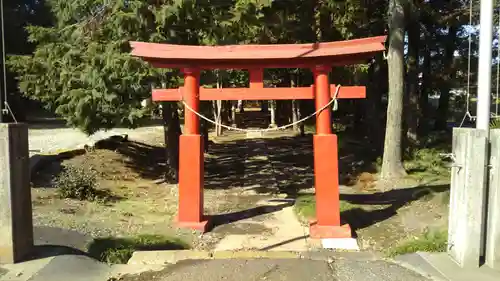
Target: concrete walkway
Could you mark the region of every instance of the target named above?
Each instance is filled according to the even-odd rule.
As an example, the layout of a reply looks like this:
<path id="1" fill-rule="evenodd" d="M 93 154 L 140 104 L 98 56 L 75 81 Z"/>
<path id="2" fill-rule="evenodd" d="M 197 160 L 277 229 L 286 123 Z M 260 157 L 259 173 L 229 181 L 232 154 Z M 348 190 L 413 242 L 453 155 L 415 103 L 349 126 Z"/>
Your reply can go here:
<path id="1" fill-rule="evenodd" d="M 446 253 L 437 253 L 417 252 L 396 257 L 396 261 L 403 263 L 408 267 L 419 271 L 419 272 L 433 276 L 437 280 L 466 281 L 472 280 L 491 281 L 495 281 L 500 280 L 500 271 L 491 269 L 485 265 L 478 268 L 460 268 L 456 262 L 452 260 L 451 256 Z"/>
<path id="2" fill-rule="evenodd" d="M 290 281 L 363 281 L 367 280 L 374 281 L 407 281 L 428 280 L 428 279 L 401 266 L 383 261 L 358 261 L 346 260 L 324 261 L 289 259 L 278 259 L 274 260 L 256 259 L 249 260 L 243 259 L 233 259 L 231 260 L 187 261 L 169 266 L 158 272 L 150 272 L 139 275 L 125 277 L 119 280 L 126 281 L 179 281 L 189 280 L 212 281 L 227 280 L 250 281 L 258 280 L 277 281 L 285 280 Z"/>
<path id="3" fill-rule="evenodd" d="M 391 262 L 380 260 L 358 259 L 354 256 L 350 257 L 331 257 L 300 259 L 222 259 L 200 260 L 188 260 L 169 265 L 109 265 L 98 262 L 84 256 L 63 255 L 23 263 L 15 265 L 0 266 L 0 281 L 14 280 L 19 281 L 107 281 L 111 280 L 130 281 L 173 281 L 182 280 L 219 281 L 226 280 L 253 281 L 257 280 L 278 281 L 284 280 L 293 281 L 315 280 L 320 281 L 368 281 L 420 281 L 429 279 L 400 265 Z"/>

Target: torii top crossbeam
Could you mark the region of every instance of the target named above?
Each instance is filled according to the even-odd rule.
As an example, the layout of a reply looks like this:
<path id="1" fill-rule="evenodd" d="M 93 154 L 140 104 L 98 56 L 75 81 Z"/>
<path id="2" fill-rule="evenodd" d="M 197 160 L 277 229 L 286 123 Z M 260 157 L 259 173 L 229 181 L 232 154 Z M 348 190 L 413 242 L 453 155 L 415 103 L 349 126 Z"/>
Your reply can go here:
<path id="1" fill-rule="evenodd" d="M 319 66 L 329 67 L 361 63 L 377 53 L 385 50 L 384 44 L 387 36 L 379 36 L 352 40 L 334 42 L 303 44 L 246 45 L 212 46 L 197 46 L 136 42 L 131 42 L 132 55 L 143 58 L 157 68 L 178 68 L 184 71 L 188 69 L 249 69 L 250 75 L 250 88 L 207 89 L 200 87 L 200 100 L 243 100 L 290 99 L 312 99 L 314 95 L 314 89 L 310 87 L 284 88 L 263 88 L 263 68 L 315 68 Z M 182 99 L 184 88 L 178 89 L 154 89 L 152 95 L 154 101 L 178 101 Z M 339 92 L 337 98 L 365 98 L 365 87 L 350 86 L 352 87 L 342 87 Z"/>
<path id="2" fill-rule="evenodd" d="M 377 53 L 385 50 L 384 44 L 387 36 L 379 36 L 366 38 L 343 41 L 305 44 L 243 45 L 215 46 L 194 46 L 137 42 L 131 42 L 132 55 L 142 58 L 156 67 L 169 68 L 200 67 L 204 69 L 247 69 L 253 66 L 264 68 L 296 68 L 313 66 L 318 64 L 335 65 L 339 66 L 360 63 Z"/>

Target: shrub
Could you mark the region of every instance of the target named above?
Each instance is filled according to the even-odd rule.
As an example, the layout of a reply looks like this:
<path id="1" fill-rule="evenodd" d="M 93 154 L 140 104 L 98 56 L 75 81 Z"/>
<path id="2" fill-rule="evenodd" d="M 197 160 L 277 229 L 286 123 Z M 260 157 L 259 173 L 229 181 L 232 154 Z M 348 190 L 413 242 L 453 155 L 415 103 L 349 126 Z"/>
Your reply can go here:
<path id="1" fill-rule="evenodd" d="M 58 195 L 62 198 L 68 198 L 80 200 L 95 201 L 95 200 L 106 199 L 102 192 L 97 189 L 98 184 L 97 181 L 97 172 L 93 169 L 74 166 L 70 165 L 65 167 L 61 173 L 54 179 L 54 184 L 57 189 Z"/>

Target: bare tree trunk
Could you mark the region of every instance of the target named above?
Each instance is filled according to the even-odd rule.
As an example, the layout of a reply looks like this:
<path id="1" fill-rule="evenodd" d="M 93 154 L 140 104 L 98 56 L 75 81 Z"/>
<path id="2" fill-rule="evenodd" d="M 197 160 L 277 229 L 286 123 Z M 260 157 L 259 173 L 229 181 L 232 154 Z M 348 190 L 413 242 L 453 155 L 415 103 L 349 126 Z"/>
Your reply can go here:
<path id="1" fill-rule="evenodd" d="M 365 118 L 364 122 L 371 140 L 376 151 L 379 152 L 383 150 L 383 127 L 381 118 L 382 108 L 382 94 L 387 91 L 386 85 L 381 85 L 381 82 L 386 82 L 383 84 L 387 84 L 387 69 L 381 67 L 386 65 L 381 53 L 380 55 L 375 56 L 374 61 L 368 70 L 369 84 L 367 96 L 367 101 L 365 104 L 367 107 L 367 115 L 371 118 Z"/>
<path id="2" fill-rule="evenodd" d="M 208 152 L 209 146 L 209 137 L 208 122 L 204 120 L 202 121 L 201 122 L 201 133 L 203 137 L 203 146 L 204 152 Z"/>
<path id="3" fill-rule="evenodd" d="M 164 136 L 166 162 L 165 171 L 165 181 L 169 183 L 178 183 L 178 171 L 179 165 L 178 161 L 179 157 L 179 136 L 181 135 L 181 131 L 179 117 L 176 103 L 162 102 L 161 104 L 162 110 L 161 108 L 163 118 Z"/>
<path id="4" fill-rule="evenodd" d="M 222 108 L 222 102 L 221 100 L 217 100 L 212 102 L 213 106 L 213 111 L 214 119 L 217 124 L 215 126 L 215 130 L 216 136 L 221 136 L 222 134 L 222 125 L 221 127 L 222 119 L 222 114 L 221 116 Z M 220 77 L 219 72 L 216 73 L 217 77 L 217 89 L 221 89 Z"/>
<path id="5" fill-rule="evenodd" d="M 419 72 L 418 70 L 419 54 L 420 28 L 419 17 L 413 17 L 408 26 L 408 67 L 407 78 L 408 83 L 407 88 L 408 92 L 407 109 L 405 113 L 406 127 L 407 127 L 406 136 L 408 143 L 408 147 L 411 151 L 418 143 L 418 139 L 417 130 L 419 121 L 421 114 L 419 106 L 418 78 Z"/>
<path id="6" fill-rule="evenodd" d="M 266 100 L 262 100 L 261 102 L 260 100 L 261 108 L 261 112 L 267 113 L 269 112 L 268 105 L 268 101 Z"/>
<path id="7" fill-rule="evenodd" d="M 406 176 L 402 161 L 402 148 L 401 144 L 402 138 L 402 125 L 404 82 L 404 31 L 405 17 L 404 13 L 405 9 L 403 2 L 405 0 L 391 0 L 389 6 L 389 44 L 388 55 L 389 77 L 389 92 L 387 114 L 387 120 L 381 176 L 384 179 L 400 178 Z"/>
<path id="8" fill-rule="evenodd" d="M 218 121 L 217 121 L 219 124 L 217 129 L 218 129 L 216 133 L 218 137 L 219 136 L 222 135 L 223 131 L 222 122 L 222 102 L 223 101 L 219 100 L 215 103 L 217 104 L 217 109 Z"/>
<path id="9" fill-rule="evenodd" d="M 244 111 L 244 101 L 242 100 L 238 100 L 238 109 L 240 113 L 243 113 Z"/>
<path id="10" fill-rule="evenodd" d="M 222 124 L 222 101 L 220 100 L 216 100 L 218 101 L 212 101 L 212 106 L 214 119 L 217 124 L 215 126 L 215 130 L 216 136 L 221 136 L 222 134 L 222 126 L 219 124 Z"/>
<path id="11" fill-rule="evenodd" d="M 209 144 L 209 125 L 212 124 L 205 120 L 200 118 L 200 132 L 203 138 L 203 146 L 204 152 L 208 152 Z M 200 113 L 205 116 L 209 116 L 211 111 L 211 104 L 212 103 L 204 101 L 200 103 Z"/>
<path id="12" fill-rule="evenodd" d="M 299 113 L 298 104 L 297 105 L 298 101 L 296 100 L 292 100 L 292 123 L 294 124 L 293 127 L 293 131 L 298 132 L 300 132 L 300 124 L 296 124 L 300 117 L 298 115 Z"/>
<path id="13" fill-rule="evenodd" d="M 428 123 L 429 121 L 428 113 L 429 111 L 428 107 L 429 107 L 428 101 L 430 85 L 431 81 L 431 55 L 430 40 L 426 40 L 426 47 L 423 60 L 422 79 L 422 85 L 420 91 L 419 101 L 419 105 L 421 113 L 421 118 L 418 124 L 418 132 L 419 136 L 425 136 L 429 129 Z M 429 34 L 425 36 L 430 36 Z"/>
<path id="14" fill-rule="evenodd" d="M 270 101 L 270 127 L 276 127 L 276 102 L 277 101 L 274 100 Z"/>
<path id="15" fill-rule="evenodd" d="M 222 120 L 225 125 L 231 124 L 232 112 L 232 101 L 223 101 L 222 106 L 223 104 L 223 109 Z"/>
<path id="16" fill-rule="evenodd" d="M 440 91 L 440 95 L 438 108 L 436 114 L 435 130 L 442 130 L 446 129 L 447 125 L 447 121 L 449 109 L 450 94 L 451 86 L 451 82 L 454 69 L 453 64 L 453 58 L 456 47 L 457 30 L 457 26 L 453 25 L 449 29 L 448 35 L 446 37 L 444 60 L 443 65 L 445 72 L 443 75 L 443 80 L 441 84 Z"/>
<path id="17" fill-rule="evenodd" d="M 296 102 L 296 109 L 297 119 L 299 119 L 303 118 L 302 113 L 302 109 L 303 105 L 301 101 L 299 100 L 297 101 Z M 305 127 L 304 122 L 301 122 L 299 125 L 298 131 L 300 136 L 305 136 Z"/>
<path id="18" fill-rule="evenodd" d="M 366 132 L 363 128 L 364 122 L 363 122 L 366 117 L 365 103 L 368 101 L 364 100 L 358 101 L 355 100 L 350 101 L 353 103 L 354 109 L 353 127 L 351 128 L 354 130 L 355 134 L 360 135 L 358 136 L 363 137 L 365 136 Z M 361 78 L 359 73 L 355 73 L 353 79 L 353 84 L 358 85 L 362 83 Z M 334 114 L 334 112 L 332 112 L 332 117 Z M 332 109 L 333 111 L 333 107 L 332 105 Z"/>
<path id="19" fill-rule="evenodd" d="M 237 127 L 236 116 L 237 105 L 233 100 L 231 103 L 231 119 L 232 127 Z"/>
<path id="20" fill-rule="evenodd" d="M 293 124 L 293 126 L 292 127 L 294 132 L 299 132 L 299 124 L 297 124 L 295 123 L 299 120 L 298 113 L 299 113 L 297 104 L 297 100 L 292 100 L 291 103 L 291 121 Z M 293 75 L 293 72 L 290 76 L 290 87 L 293 88 L 297 86 L 296 84 L 297 80 L 296 75 Z"/>

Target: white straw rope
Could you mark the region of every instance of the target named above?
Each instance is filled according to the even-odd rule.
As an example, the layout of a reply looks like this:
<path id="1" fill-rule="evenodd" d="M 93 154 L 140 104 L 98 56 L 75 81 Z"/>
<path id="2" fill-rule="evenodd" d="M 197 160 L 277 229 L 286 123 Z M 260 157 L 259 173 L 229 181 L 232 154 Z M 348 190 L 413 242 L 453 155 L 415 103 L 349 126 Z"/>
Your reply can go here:
<path id="1" fill-rule="evenodd" d="M 325 105 L 311 114 L 299 120 L 289 124 L 282 126 L 274 128 L 258 129 L 246 129 L 228 126 L 221 123 L 213 120 L 203 115 L 192 108 L 183 100 L 181 101 L 187 109 L 196 114 L 196 115 L 204 120 L 217 126 L 220 126 L 229 130 L 233 130 L 243 132 L 267 132 L 274 131 L 283 130 L 303 122 L 311 118 L 319 113 L 328 107 L 333 103 L 337 103 L 337 98 L 341 85 L 337 85 L 335 93 L 333 98 Z"/>

